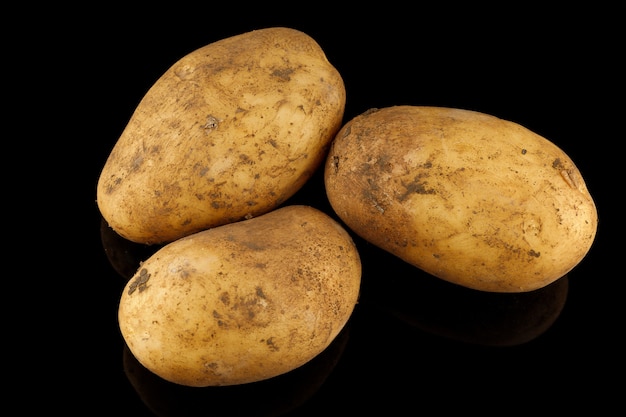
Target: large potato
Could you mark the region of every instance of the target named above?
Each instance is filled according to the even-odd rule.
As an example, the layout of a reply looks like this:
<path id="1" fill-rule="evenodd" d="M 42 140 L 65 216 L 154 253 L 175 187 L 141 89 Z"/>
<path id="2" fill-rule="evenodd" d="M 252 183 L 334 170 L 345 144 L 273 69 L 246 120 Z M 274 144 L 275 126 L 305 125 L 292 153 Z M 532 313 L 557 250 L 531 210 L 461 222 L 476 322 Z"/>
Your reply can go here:
<path id="1" fill-rule="evenodd" d="M 283 207 L 258 217 L 209 229 L 180 239 L 164 246 L 147 259 L 126 286 L 120 300 L 118 316 L 121 333 L 132 353 L 143 366 L 168 381 L 189 386 L 235 385 L 263 380 L 285 373 L 299 367 L 318 355 L 335 339 L 351 316 L 359 295 L 361 274 L 360 258 L 350 235 L 334 220 L 323 212 L 308 206 L 296 205 Z"/>
<path id="2" fill-rule="evenodd" d="M 345 124 L 337 135 L 329 152 L 325 167 L 325 184 L 330 204 L 347 226 L 364 239 L 435 276 L 450 282 L 479 290 L 498 292 L 523 292 L 541 288 L 563 276 L 577 265 L 589 251 L 595 237 L 598 219 L 595 204 L 578 169 L 565 152 L 548 140 L 515 123 L 477 112 L 448 108 L 409 106 L 395 106 L 366 112 Z"/>
<path id="3" fill-rule="evenodd" d="M 277 27 L 253 31 L 221 40 L 196 50 L 180 59 L 159 78 L 142 99 L 112 150 L 101 172 L 97 186 L 97 204 L 104 218 L 115 231 L 128 240 L 144 244 L 166 243 L 198 231 L 265 213 L 277 207 L 300 188 L 323 162 L 330 142 L 341 126 L 346 98 L 343 80 L 338 72 L 329 62 L 320 46 L 309 36 L 297 30 Z"/>

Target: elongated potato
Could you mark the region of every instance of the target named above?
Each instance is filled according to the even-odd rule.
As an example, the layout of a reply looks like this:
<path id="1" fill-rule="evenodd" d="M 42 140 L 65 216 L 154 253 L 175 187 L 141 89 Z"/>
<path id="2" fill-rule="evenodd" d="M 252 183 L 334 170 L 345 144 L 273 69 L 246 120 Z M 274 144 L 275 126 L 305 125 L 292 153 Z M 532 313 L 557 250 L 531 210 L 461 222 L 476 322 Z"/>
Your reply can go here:
<path id="1" fill-rule="evenodd" d="M 144 262 L 133 278 L 126 285 L 119 304 L 118 318 L 121 332 L 131 352 L 143 366 L 168 381 L 189 386 L 209 386 L 242 384 L 268 379 L 295 369 L 319 355 L 336 337 L 345 326 L 357 302 L 360 289 L 361 265 L 357 250 L 349 234 L 333 219 L 321 211 L 308 206 L 295 205 L 283 207 L 258 217 L 205 230 L 165 245 Z"/>
<path id="2" fill-rule="evenodd" d="M 474 289 L 497 292 L 522 292 L 541 288 L 563 276 L 577 265 L 589 251 L 595 238 L 598 219 L 595 205 L 581 174 L 571 159 L 552 142 L 515 123 L 477 112 L 448 108 L 409 106 L 393 106 L 364 113 L 345 124 L 337 135 L 329 152 L 325 168 L 325 184 L 330 204 L 347 226 L 366 240 L 441 279 Z"/>
<path id="3" fill-rule="evenodd" d="M 101 213 L 113 230 L 128 240 L 144 244 L 166 243 L 198 231 L 266 213 L 277 207 L 300 188 L 323 162 L 330 142 L 341 126 L 346 98 L 343 80 L 314 39 L 295 29 L 277 27 L 253 31 L 221 40 L 196 50 L 180 59 L 159 78 L 142 99 L 111 152 L 101 172 L 97 187 L 97 203 Z"/>

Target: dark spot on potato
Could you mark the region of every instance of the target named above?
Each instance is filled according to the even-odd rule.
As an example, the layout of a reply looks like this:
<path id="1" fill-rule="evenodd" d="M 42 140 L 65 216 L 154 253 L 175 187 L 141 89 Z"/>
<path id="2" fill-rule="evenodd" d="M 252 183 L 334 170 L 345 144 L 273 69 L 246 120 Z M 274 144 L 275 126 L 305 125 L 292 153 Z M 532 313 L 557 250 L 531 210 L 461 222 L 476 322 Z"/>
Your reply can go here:
<path id="1" fill-rule="evenodd" d="M 128 295 L 133 294 L 138 289 L 140 293 L 146 289 L 148 280 L 150 279 L 150 275 L 147 270 L 148 269 L 143 268 L 140 272 L 138 276 L 130 283 L 128 291 Z"/>
<path id="2" fill-rule="evenodd" d="M 539 256 L 540 258 L 540 252 L 536 252 L 532 249 L 528 251 L 528 255 L 534 257 L 538 258 Z"/>
<path id="3" fill-rule="evenodd" d="M 132 161 L 131 163 L 130 170 L 132 172 L 138 171 L 142 165 L 144 160 L 143 155 L 137 155 Z"/>
<path id="4" fill-rule="evenodd" d="M 557 158 L 553 161 L 552 166 L 553 168 L 561 170 L 562 169 L 564 169 L 562 162 L 560 159 L 561 158 Z"/>
<path id="5" fill-rule="evenodd" d="M 290 76 L 294 71 L 294 69 L 290 68 L 284 68 L 280 69 L 274 69 L 271 74 L 273 76 L 277 77 L 282 80 L 285 81 L 290 81 Z"/>
<path id="6" fill-rule="evenodd" d="M 162 149 L 161 145 L 154 145 L 149 148 L 148 153 L 159 156 L 160 155 L 162 151 L 160 150 Z"/>
<path id="7" fill-rule="evenodd" d="M 399 196 L 398 200 L 403 201 L 411 194 L 415 193 L 420 194 L 435 194 L 435 189 L 430 189 L 426 187 L 426 182 L 422 180 L 420 174 L 414 178 L 414 180 L 407 184 L 403 183 L 402 185 L 405 187 L 406 191 L 405 193 Z"/>
<path id="8" fill-rule="evenodd" d="M 230 303 L 230 297 L 228 292 L 222 292 L 219 297 L 219 299 L 224 305 L 228 306 Z"/>
<path id="9" fill-rule="evenodd" d="M 376 160 L 376 164 L 382 172 L 391 172 L 393 168 L 391 161 L 394 159 L 390 156 L 385 154 L 379 156 Z"/>
<path id="10" fill-rule="evenodd" d="M 271 351 L 279 351 L 279 347 L 275 344 L 273 337 L 270 337 L 270 338 L 265 341 L 267 342 L 265 342 Z"/>
<path id="11" fill-rule="evenodd" d="M 111 179 L 108 183 L 106 187 L 105 194 L 110 194 L 114 192 L 122 182 L 123 180 L 122 178 L 118 177 Z"/>
<path id="12" fill-rule="evenodd" d="M 526 149 L 522 149 L 521 151 L 522 155 L 524 155 L 528 152 L 527 151 Z"/>
<path id="13" fill-rule="evenodd" d="M 213 310 L 212 314 L 215 319 L 217 319 L 217 323 L 219 327 L 228 327 L 227 323 L 223 320 L 222 319 L 222 315 L 218 312 L 214 310 Z"/>
<path id="14" fill-rule="evenodd" d="M 254 162 L 248 155 L 244 154 L 240 154 L 239 157 L 239 158 L 242 162 L 243 163 L 250 164 L 254 164 Z"/>

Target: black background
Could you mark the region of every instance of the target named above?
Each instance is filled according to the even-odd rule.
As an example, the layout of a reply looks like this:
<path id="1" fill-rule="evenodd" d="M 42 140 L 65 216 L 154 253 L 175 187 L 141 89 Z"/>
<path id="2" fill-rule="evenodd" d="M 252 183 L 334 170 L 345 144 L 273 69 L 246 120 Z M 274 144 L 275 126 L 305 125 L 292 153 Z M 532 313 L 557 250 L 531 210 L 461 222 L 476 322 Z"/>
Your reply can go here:
<path id="1" fill-rule="evenodd" d="M 623 409 L 623 332 L 622 270 L 618 268 L 621 224 L 617 219 L 622 176 L 617 159 L 625 135 L 618 125 L 623 120 L 622 35 L 619 7 L 590 9 L 583 4 L 562 9 L 524 6 L 435 6 L 379 4 L 338 11 L 339 4 L 208 5 L 201 7 L 179 3 L 146 10 L 94 6 L 88 10 L 49 10 L 67 18 L 50 21 L 37 40 L 20 48 L 29 61 L 20 61 L 10 69 L 25 67 L 48 88 L 21 96 L 20 107 L 28 110 L 28 122 L 18 125 L 39 141 L 36 147 L 48 165 L 36 166 L 32 206 L 42 217 L 19 252 L 28 252 L 31 275 L 36 272 L 42 299 L 19 300 L 25 306 L 38 306 L 37 319 L 17 320 L 21 353 L 28 350 L 28 372 L 21 371 L 15 387 L 37 395 L 50 410 L 128 416 L 265 415 L 309 416 L 333 413 L 402 415 L 435 414 L 427 410 L 488 413 Z M 587 257 L 565 277 L 540 292 L 522 295 L 490 295 L 457 288 L 426 275 L 356 238 L 364 263 L 362 297 L 344 333 L 325 355 L 295 372 L 265 383 L 229 388 L 187 389 L 167 384 L 143 370 L 127 356 L 116 322 L 117 303 L 126 278 L 110 256 L 121 256 L 132 265 L 151 251 L 102 232 L 102 221 L 95 202 L 95 187 L 101 167 L 140 99 L 161 74 L 178 59 L 197 48 L 229 36 L 273 25 L 297 28 L 315 38 L 344 78 L 347 91 L 346 121 L 370 108 L 402 104 L 445 106 L 479 111 L 517 122 L 558 144 L 577 164 L 598 207 L 600 223 L 596 240 Z M 319 172 L 289 203 L 305 203 L 331 213 Z M 44 115 L 55 115 L 44 124 Z M 28 400 L 21 407 L 35 407 Z"/>

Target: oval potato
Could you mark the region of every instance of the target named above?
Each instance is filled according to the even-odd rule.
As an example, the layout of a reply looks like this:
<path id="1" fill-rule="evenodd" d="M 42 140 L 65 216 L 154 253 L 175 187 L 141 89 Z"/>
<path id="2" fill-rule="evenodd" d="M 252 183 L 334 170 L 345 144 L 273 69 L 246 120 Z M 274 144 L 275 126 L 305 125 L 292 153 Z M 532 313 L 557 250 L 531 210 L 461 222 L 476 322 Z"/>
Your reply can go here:
<path id="1" fill-rule="evenodd" d="M 314 39 L 302 32 L 288 28 L 277 27 L 253 31 L 214 42 L 186 55 L 168 69 L 145 94 L 113 148 L 101 172 L 97 186 L 97 205 L 108 224 L 121 236 L 134 242 L 147 244 L 166 243 L 198 231 L 263 214 L 277 207 L 297 191 L 323 162 L 330 142 L 341 126 L 346 97 L 343 80 Z"/>
<path id="2" fill-rule="evenodd" d="M 436 277 L 477 290 L 500 292 L 524 292 L 544 287 L 569 272 L 586 256 L 595 238 L 598 220 L 595 204 L 578 169 L 565 152 L 545 138 L 515 123 L 482 113 L 460 109 L 419 106 L 394 106 L 365 112 L 346 123 L 338 133 L 329 151 L 324 172 L 327 194 L 331 206 L 348 227 L 366 240 Z"/>
<path id="3" fill-rule="evenodd" d="M 120 300 L 118 318 L 122 335 L 132 353 L 143 366 L 168 381 L 187 386 L 211 386 L 243 384 L 267 379 L 296 369 L 321 353 L 336 337 L 345 326 L 357 302 L 360 288 L 361 265 L 357 249 L 347 231 L 328 215 L 309 206 L 296 205 L 283 207 L 258 217 L 209 229 L 180 239 L 164 246 L 147 259 L 126 286 Z"/>

